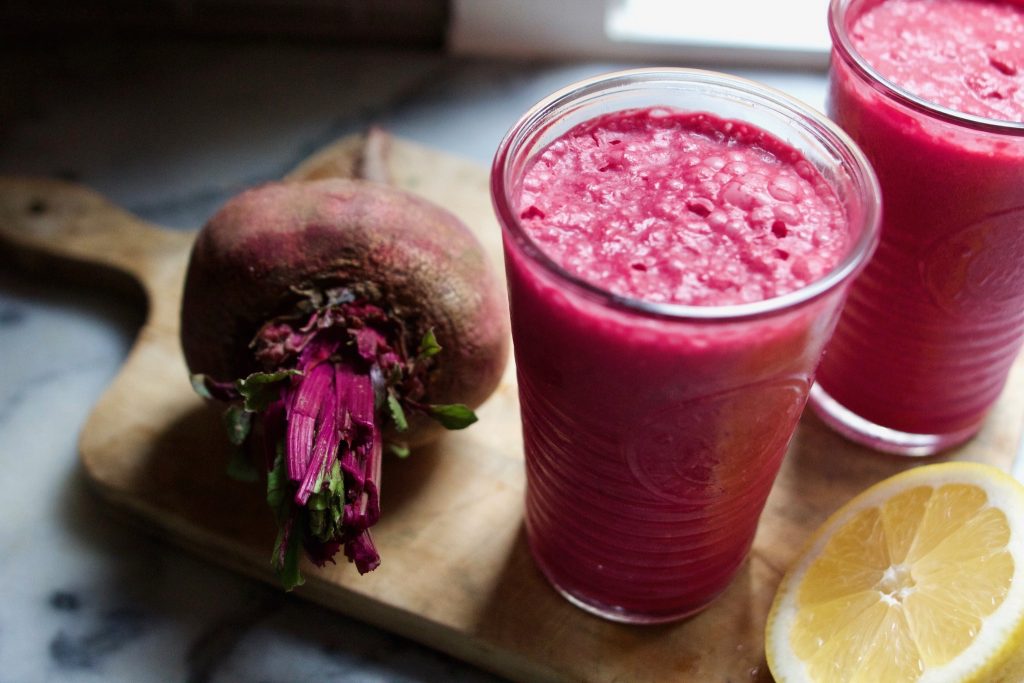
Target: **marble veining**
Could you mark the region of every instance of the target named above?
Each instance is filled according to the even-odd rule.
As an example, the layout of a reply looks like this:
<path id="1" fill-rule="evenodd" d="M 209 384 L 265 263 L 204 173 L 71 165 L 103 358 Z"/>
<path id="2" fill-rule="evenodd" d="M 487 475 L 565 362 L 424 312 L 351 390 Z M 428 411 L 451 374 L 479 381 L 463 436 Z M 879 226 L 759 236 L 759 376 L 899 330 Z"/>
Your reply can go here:
<path id="1" fill-rule="evenodd" d="M 0 310 L 0 327 L 12 327 L 21 323 L 25 320 L 26 314 L 24 310 L 18 307 L 9 305 L 4 305 Z"/>
<path id="2" fill-rule="evenodd" d="M 60 669 L 98 669 L 106 658 L 129 646 L 135 640 L 145 634 L 149 627 L 147 614 L 131 608 L 118 608 L 103 612 L 92 619 L 81 633 L 73 633 L 63 629 L 59 630 L 49 643 L 49 653 L 54 665 Z"/>
<path id="3" fill-rule="evenodd" d="M 77 284 L 54 282 L 46 272 L 23 273 L 0 261 L 0 497 L 0 683 L 97 681 L 217 683 L 235 681 L 278 683 L 301 681 L 482 683 L 499 679 L 417 644 L 296 599 L 188 555 L 124 523 L 90 492 L 77 466 L 75 441 L 88 413 L 125 358 L 141 318 L 135 302 Z M 225 198 L 247 186 L 280 176 L 308 155 L 337 138 L 377 122 L 397 134 L 487 164 L 505 130 L 536 100 L 575 80 L 624 65 L 597 63 L 528 63 L 457 59 L 431 53 L 352 50 L 320 45 L 82 40 L 34 47 L 7 47 L 0 63 L 0 172 L 49 176 L 84 183 L 147 220 L 173 228 L 196 228 Z M 745 72 L 821 107 L 825 74 Z"/>
<path id="4" fill-rule="evenodd" d="M 245 639 L 256 625 L 281 611 L 285 601 L 285 597 L 270 589 L 261 588 L 253 600 L 248 600 L 237 608 L 211 623 L 190 643 L 186 656 L 189 683 L 206 683 L 213 680 L 237 646 Z"/>

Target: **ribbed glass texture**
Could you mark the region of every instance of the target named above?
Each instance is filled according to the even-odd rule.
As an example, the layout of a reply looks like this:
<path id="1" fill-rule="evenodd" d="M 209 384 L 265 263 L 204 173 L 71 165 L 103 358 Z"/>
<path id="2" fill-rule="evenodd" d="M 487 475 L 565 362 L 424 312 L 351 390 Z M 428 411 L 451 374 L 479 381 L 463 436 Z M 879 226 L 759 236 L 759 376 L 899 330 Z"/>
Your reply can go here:
<path id="1" fill-rule="evenodd" d="M 503 233 L 524 435 L 527 480 L 526 519 L 530 547 L 540 569 L 563 595 L 578 606 L 611 619 L 633 622 L 667 621 L 697 612 L 723 591 L 744 563 L 765 502 L 804 404 L 823 348 L 833 328 L 848 282 L 859 270 L 877 242 L 878 202 L 876 181 L 859 151 L 823 117 L 778 93 L 749 82 L 707 72 L 667 69 L 618 73 L 580 83 L 550 97 L 525 115 L 499 147 L 492 174 L 492 194 Z M 834 188 L 850 221 L 851 249 L 823 279 L 781 297 L 747 304 L 717 307 L 655 304 L 617 297 L 571 275 L 541 253 L 521 227 L 514 202 L 525 165 L 546 144 L 577 123 L 608 112 L 639 106 L 667 106 L 753 122 L 802 152 Z"/>

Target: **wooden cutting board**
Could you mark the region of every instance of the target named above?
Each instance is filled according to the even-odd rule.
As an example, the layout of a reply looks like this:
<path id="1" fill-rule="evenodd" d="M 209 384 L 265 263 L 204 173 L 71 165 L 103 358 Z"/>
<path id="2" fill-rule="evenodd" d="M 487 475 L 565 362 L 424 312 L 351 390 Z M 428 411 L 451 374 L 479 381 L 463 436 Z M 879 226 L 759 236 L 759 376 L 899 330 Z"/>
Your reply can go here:
<path id="1" fill-rule="evenodd" d="M 383 478 L 383 517 L 374 534 L 384 562 L 378 570 L 361 578 L 347 562 L 319 571 L 306 565 L 307 583 L 295 594 L 445 651 L 510 678 L 523 681 L 768 681 L 762 646 L 764 621 L 776 585 L 811 531 L 834 509 L 873 482 L 921 462 L 880 455 L 843 441 L 809 414 L 802 421 L 766 509 L 751 556 L 727 592 L 703 614 L 673 625 L 637 627 L 605 622 L 570 606 L 545 583 L 529 558 L 522 525 L 523 463 L 514 373 L 510 366 L 498 391 L 479 411 L 480 423 L 416 452 L 407 460 L 386 462 Z M 149 315 L 122 370 L 96 406 L 80 436 L 80 452 L 85 475 L 106 500 L 187 549 L 253 577 L 274 583 L 268 561 L 276 531 L 260 486 L 237 483 L 224 475 L 228 452 L 218 410 L 204 405 L 192 392 L 178 343 L 178 310 L 184 270 L 194 233 L 166 230 L 139 220 L 80 186 L 54 180 L 5 178 L 0 179 L 0 241 L 27 265 L 94 281 L 106 280 L 146 296 Z M 497 264 L 501 263 L 499 231 L 491 211 L 484 168 L 411 143 L 395 140 L 386 163 L 393 182 L 451 209 L 475 230 Z M 981 433 L 970 444 L 941 458 L 982 461 L 1009 468 L 1020 435 L 1024 406 L 1024 362 L 1017 362 L 1007 389 Z M 301 176 L 330 174 L 350 160 L 351 139 L 327 149 L 296 171 Z"/>

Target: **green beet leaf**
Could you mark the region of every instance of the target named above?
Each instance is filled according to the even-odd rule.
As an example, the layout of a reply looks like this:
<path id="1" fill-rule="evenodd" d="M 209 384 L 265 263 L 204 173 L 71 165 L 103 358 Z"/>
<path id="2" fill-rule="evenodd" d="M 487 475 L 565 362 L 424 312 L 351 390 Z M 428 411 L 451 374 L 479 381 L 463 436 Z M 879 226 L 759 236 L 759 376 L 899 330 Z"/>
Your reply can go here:
<path id="1" fill-rule="evenodd" d="M 433 328 L 426 332 L 419 345 L 417 354 L 420 359 L 428 358 L 437 354 L 443 349 L 437 342 Z"/>
<path id="2" fill-rule="evenodd" d="M 284 550 L 282 559 L 282 544 L 285 538 L 285 527 L 280 528 L 273 551 L 272 562 L 276 570 L 278 577 L 286 591 L 290 591 L 306 582 L 299 569 L 299 562 L 302 545 L 302 533 L 303 525 L 300 520 L 296 519 L 291 528 L 291 532 L 287 534 L 287 546 Z"/>
<path id="3" fill-rule="evenodd" d="M 267 373 L 260 372 L 251 374 L 247 377 L 236 382 L 236 387 L 244 400 L 244 409 L 250 412 L 261 412 L 280 397 L 280 388 L 279 383 L 293 376 L 302 374 L 299 370 L 288 369 Z"/>
<path id="4" fill-rule="evenodd" d="M 403 459 L 409 457 L 410 453 L 409 447 L 405 444 L 392 442 L 387 445 L 389 451 L 398 457 Z"/>
<path id="5" fill-rule="evenodd" d="M 267 474 L 267 501 L 277 518 L 279 525 L 286 519 L 291 505 L 291 499 L 289 481 L 283 443 L 277 445 L 276 457 L 272 468 Z"/>
<path id="6" fill-rule="evenodd" d="M 453 430 L 463 429 L 476 422 L 478 419 L 474 412 L 464 404 L 435 404 L 427 406 L 427 411 L 429 415 L 443 425 L 446 429 Z"/>
<path id="7" fill-rule="evenodd" d="M 319 487 L 309 498 L 306 505 L 309 522 L 309 529 L 312 537 L 322 542 L 327 542 L 342 532 L 345 498 L 343 473 L 339 461 L 335 460 L 330 470 Z"/>
<path id="8" fill-rule="evenodd" d="M 402 432 L 408 428 L 408 424 L 402 407 L 397 397 L 390 392 L 387 397 L 387 404 L 393 421 L 397 431 Z"/>
<path id="9" fill-rule="evenodd" d="M 251 431 L 252 421 L 252 413 L 248 412 L 241 406 L 237 404 L 231 404 L 223 415 L 223 419 L 227 432 L 229 440 L 234 446 L 241 446 L 245 441 Z"/>

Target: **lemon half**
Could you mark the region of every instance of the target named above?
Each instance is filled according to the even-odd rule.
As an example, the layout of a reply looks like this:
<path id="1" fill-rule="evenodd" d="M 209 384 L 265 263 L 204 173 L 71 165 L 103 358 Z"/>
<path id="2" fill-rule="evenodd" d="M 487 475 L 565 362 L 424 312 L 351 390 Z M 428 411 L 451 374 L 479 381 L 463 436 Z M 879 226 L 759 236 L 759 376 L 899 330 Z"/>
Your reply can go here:
<path id="1" fill-rule="evenodd" d="M 929 683 L 950 682 L 1019 683 L 1024 680 L 1024 486 L 992 466 L 969 463 L 946 463 L 915 468 L 874 485 L 837 511 L 817 530 L 777 590 L 766 628 L 766 653 L 769 666 L 778 683 Z"/>

